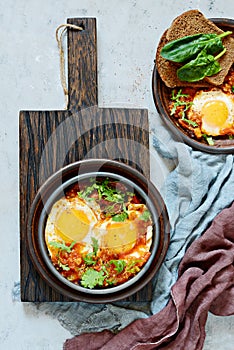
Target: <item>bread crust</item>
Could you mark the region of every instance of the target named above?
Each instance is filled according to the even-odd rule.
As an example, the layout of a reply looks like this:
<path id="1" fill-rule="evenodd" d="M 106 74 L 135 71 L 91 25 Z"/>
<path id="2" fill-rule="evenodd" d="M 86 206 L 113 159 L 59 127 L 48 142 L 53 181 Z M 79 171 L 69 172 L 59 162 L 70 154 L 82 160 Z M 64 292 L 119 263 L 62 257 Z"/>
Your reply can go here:
<path id="1" fill-rule="evenodd" d="M 170 88 L 188 86 L 201 87 L 214 86 L 218 86 L 222 84 L 232 65 L 234 60 L 234 39 L 230 36 L 228 36 L 223 39 L 223 43 L 227 51 L 219 60 L 221 67 L 221 71 L 217 74 L 210 77 L 207 77 L 200 81 L 195 83 L 183 82 L 178 79 L 176 72 L 178 68 L 178 65 L 161 57 L 160 52 L 162 48 L 167 42 L 178 39 L 187 35 L 191 35 L 199 33 L 211 33 L 220 34 L 224 32 L 211 21 L 204 16 L 199 10 L 190 10 L 183 13 L 172 21 L 170 28 L 165 31 L 160 39 L 156 54 L 156 64 L 158 72 L 165 84 Z"/>
<path id="2" fill-rule="evenodd" d="M 211 85 L 205 81 L 204 80 L 204 79 L 198 82 L 191 83 L 182 81 L 181 82 L 177 76 L 177 71 L 178 67 L 179 66 L 174 63 L 163 58 L 160 54 L 160 52 L 162 48 L 167 42 L 167 29 L 162 36 L 159 43 L 156 54 L 156 64 L 158 72 L 161 78 L 167 87 L 171 88 L 180 87 L 184 87 L 188 86 L 193 87 L 210 87 Z"/>

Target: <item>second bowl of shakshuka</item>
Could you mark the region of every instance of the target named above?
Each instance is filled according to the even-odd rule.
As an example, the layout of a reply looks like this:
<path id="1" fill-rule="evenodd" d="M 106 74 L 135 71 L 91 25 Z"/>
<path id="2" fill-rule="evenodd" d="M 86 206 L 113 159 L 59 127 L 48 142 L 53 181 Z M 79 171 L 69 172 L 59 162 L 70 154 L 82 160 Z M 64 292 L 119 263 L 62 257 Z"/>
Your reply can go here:
<path id="1" fill-rule="evenodd" d="M 50 285 L 58 291 L 74 299 L 95 302 L 111 301 L 121 299 L 134 293 L 146 285 L 152 278 L 159 268 L 165 256 L 169 241 L 169 224 L 166 207 L 157 189 L 145 176 L 133 168 L 120 162 L 103 160 L 87 160 L 74 163 L 60 170 L 47 180 L 36 196 L 31 210 L 28 227 L 28 249 L 35 265 Z"/>

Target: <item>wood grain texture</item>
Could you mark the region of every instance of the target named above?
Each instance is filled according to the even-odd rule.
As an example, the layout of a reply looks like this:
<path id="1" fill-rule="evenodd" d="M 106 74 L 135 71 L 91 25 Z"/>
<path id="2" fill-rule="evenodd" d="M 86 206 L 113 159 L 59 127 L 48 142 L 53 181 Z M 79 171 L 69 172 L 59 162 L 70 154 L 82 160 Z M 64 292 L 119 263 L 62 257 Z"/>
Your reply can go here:
<path id="1" fill-rule="evenodd" d="M 59 294 L 46 284 L 36 271 L 27 252 L 26 243 L 26 234 L 28 215 L 34 198 L 39 188 L 49 176 L 66 165 L 82 159 L 95 158 L 103 158 L 119 160 L 136 168 L 146 176 L 150 176 L 149 158 L 148 111 L 143 109 L 105 108 L 98 108 L 93 102 L 97 103 L 96 68 L 96 57 L 90 58 L 90 50 L 96 46 L 96 24 L 95 19 L 68 20 L 77 25 L 82 22 L 88 33 L 73 31 L 72 35 L 68 35 L 68 46 L 69 90 L 70 96 L 69 103 L 70 109 L 63 111 L 21 111 L 19 118 L 20 132 L 19 136 L 20 152 L 20 239 L 21 281 L 21 300 L 37 302 L 44 301 L 69 301 L 67 297 Z M 151 300 L 152 290 L 152 285 L 150 284 L 127 300 L 147 301 Z M 84 45 L 81 52 L 78 43 L 82 45 L 85 35 L 93 39 L 93 44 Z M 89 81 L 79 82 L 81 78 Z M 96 50 L 91 54 L 96 56 Z"/>
<path id="2" fill-rule="evenodd" d="M 97 56 L 96 33 L 96 19 L 94 18 L 76 19 L 74 18 L 67 21 L 69 24 L 73 24 L 83 28 L 83 30 L 79 32 L 75 30 L 68 30 L 68 88 L 69 96 L 68 109 L 72 109 L 76 110 L 79 108 L 98 105 L 97 75 Z"/>

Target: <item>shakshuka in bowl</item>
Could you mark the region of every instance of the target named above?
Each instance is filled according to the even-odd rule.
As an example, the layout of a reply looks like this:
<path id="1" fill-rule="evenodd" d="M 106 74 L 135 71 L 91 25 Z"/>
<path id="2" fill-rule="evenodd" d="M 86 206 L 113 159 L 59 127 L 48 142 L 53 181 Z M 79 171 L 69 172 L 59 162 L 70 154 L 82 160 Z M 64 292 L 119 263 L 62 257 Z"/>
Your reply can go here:
<path id="1" fill-rule="evenodd" d="M 225 154 L 234 153 L 234 44 L 234 19 L 219 18 L 207 19 L 197 10 L 189 10 L 176 18 L 168 29 L 163 33 L 156 51 L 156 58 L 152 78 L 152 88 L 154 101 L 158 112 L 161 118 L 171 132 L 176 136 L 176 140 L 184 142 L 195 149 L 209 153 L 220 154 Z M 176 51 L 174 47 L 177 47 L 177 53 L 182 56 L 187 48 L 191 45 L 191 40 L 207 33 L 211 36 L 220 35 L 220 37 L 226 36 L 221 44 L 223 56 L 220 60 L 220 71 L 215 74 L 209 74 L 202 79 L 195 75 L 200 69 L 206 65 L 198 59 L 179 63 L 177 56 L 176 60 L 170 56 Z M 206 23 L 207 29 L 206 33 L 199 32 L 199 27 L 198 23 L 202 24 Z M 183 71 L 191 74 L 191 76 L 185 75 L 181 77 Z M 180 46 L 183 41 L 185 45 L 182 50 Z M 218 60 L 218 53 L 213 61 Z M 174 40 L 178 34 L 181 38 Z M 182 34 L 182 29 L 185 33 L 183 38 Z M 211 61 L 213 56 L 208 56 Z M 167 55 L 167 60 L 165 57 L 165 50 Z M 220 74 L 222 79 L 218 78 Z"/>
<path id="2" fill-rule="evenodd" d="M 91 159 L 74 163 L 65 167 L 50 177 L 37 193 L 30 212 L 27 235 L 27 247 L 33 262 L 38 271 L 52 288 L 72 299 L 90 302 L 108 302 L 125 298 L 142 288 L 150 281 L 159 268 L 165 256 L 169 242 L 169 222 L 166 207 L 157 189 L 144 175 L 126 164 L 110 160 L 97 160 Z"/>

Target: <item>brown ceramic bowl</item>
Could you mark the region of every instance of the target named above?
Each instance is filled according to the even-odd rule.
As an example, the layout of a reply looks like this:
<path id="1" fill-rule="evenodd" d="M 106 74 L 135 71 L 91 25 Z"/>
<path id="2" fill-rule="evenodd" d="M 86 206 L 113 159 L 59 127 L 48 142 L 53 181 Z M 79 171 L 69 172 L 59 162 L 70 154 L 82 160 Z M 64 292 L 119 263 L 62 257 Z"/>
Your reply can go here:
<path id="1" fill-rule="evenodd" d="M 154 101 L 158 112 L 168 128 L 176 137 L 179 140 L 184 142 L 190 146 L 201 151 L 218 154 L 227 154 L 234 153 L 234 140 L 216 140 L 213 146 L 208 145 L 205 140 L 199 141 L 191 137 L 183 128 L 176 124 L 171 116 L 168 108 L 172 89 L 167 87 L 166 86 L 161 79 L 155 65 L 154 67 L 152 79 L 152 88 Z M 217 18 L 210 18 L 214 23 L 224 31 L 232 31 L 234 34 L 234 20 L 229 19 Z"/>
<path id="2" fill-rule="evenodd" d="M 152 183 L 139 172 L 133 168 L 120 162 L 116 161 L 100 159 L 100 160 L 89 159 L 89 160 L 80 161 L 67 166 L 57 172 L 49 178 L 39 190 L 32 205 L 29 217 L 27 229 L 27 248 L 35 267 L 43 279 L 55 290 L 71 299 L 81 301 L 97 303 L 104 303 L 119 300 L 128 297 L 143 288 L 155 275 L 164 259 L 169 243 L 169 222 L 166 207 L 159 193 Z M 151 248 L 151 255 L 149 259 L 137 275 L 123 284 L 115 287 L 99 289 L 89 289 L 75 284 L 69 281 L 60 274 L 52 264 L 48 254 L 45 239 L 45 226 L 48 215 L 53 204 L 60 198 L 64 196 L 64 192 L 67 187 L 77 183 L 77 181 L 95 176 L 108 177 L 116 179 L 132 187 L 143 199 L 150 210 L 153 221 L 153 238 Z"/>

